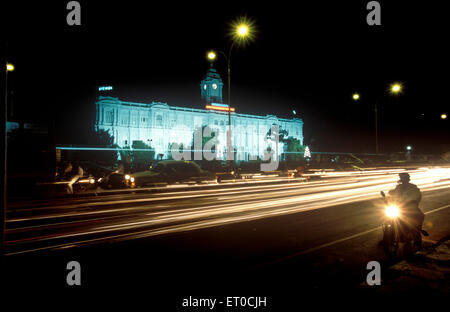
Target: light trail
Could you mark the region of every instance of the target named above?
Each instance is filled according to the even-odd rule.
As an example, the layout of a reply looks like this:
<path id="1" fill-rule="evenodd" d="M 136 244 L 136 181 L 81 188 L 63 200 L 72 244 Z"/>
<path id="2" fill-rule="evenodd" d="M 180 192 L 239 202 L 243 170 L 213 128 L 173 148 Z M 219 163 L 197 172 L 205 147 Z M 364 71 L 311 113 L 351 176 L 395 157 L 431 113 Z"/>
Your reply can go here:
<path id="1" fill-rule="evenodd" d="M 202 228 L 296 213 L 344 204 L 375 199 L 379 197 L 379 191 L 395 188 L 398 173 L 391 170 L 386 171 L 378 171 L 376 176 L 357 176 L 353 174 L 325 181 L 317 181 L 317 183 L 298 183 L 278 185 L 252 186 L 228 188 L 217 190 L 193 190 L 192 192 L 168 193 L 160 198 L 145 198 L 114 201 L 89 203 L 73 206 L 73 208 L 88 208 L 94 210 L 88 211 L 63 213 L 16 219 L 7 221 L 12 223 L 30 220 L 63 219 L 47 225 L 41 225 L 50 232 L 44 236 L 12 238 L 28 229 L 39 229 L 41 226 L 18 228 L 7 230 L 7 239 L 6 246 L 29 242 L 49 242 L 48 249 L 60 245 L 60 240 L 71 239 L 69 244 L 75 245 L 92 240 L 91 236 L 100 236 L 96 241 L 111 239 L 152 236 L 177 231 L 195 230 Z M 450 168 L 423 168 L 409 171 L 412 182 L 416 184 L 425 192 L 450 188 Z M 164 207 L 154 205 L 162 200 L 189 200 L 189 206 L 177 208 L 174 204 Z M 141 207 L 132 207 L 112 208 L 107 205 L 128 204 L 145 204 Z M 64 219 L 70 216 L 84 217 L 71 223 Z M 194 199 L 208 198 L 207 204 L 196 203 Z M 69 231 L 63 231 L 65 224 L 71 226 Z M 97 210 L 98 206 L 108 208 Z"/>

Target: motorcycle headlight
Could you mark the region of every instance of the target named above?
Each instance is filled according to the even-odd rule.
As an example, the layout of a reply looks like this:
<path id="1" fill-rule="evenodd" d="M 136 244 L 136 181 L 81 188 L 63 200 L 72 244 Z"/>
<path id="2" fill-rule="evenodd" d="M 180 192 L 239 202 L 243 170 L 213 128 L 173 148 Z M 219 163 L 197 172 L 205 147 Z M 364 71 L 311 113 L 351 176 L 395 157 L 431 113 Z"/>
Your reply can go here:
<path id="1" fill-rule="evenodd" d="M 398 217 L 400 212 L 398 207 L 395 205 L 390 205 L 386 207 L 385 212 L 386 216 L 390 218 L 396 218 Z"/>

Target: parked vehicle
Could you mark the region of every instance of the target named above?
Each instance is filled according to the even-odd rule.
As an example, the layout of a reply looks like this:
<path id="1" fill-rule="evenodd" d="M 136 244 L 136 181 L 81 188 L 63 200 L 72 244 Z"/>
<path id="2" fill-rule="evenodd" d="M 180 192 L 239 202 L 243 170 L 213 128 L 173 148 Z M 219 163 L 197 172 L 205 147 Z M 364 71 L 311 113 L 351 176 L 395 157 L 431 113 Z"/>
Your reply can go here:
<path id="1" fill-rule="evenodd" d="M 221 172 L 216 173 L 217 181 L 218 183 L 227 182 L 236 182 L 237 180 L 241 180 L 246 179 L 246 176 L 242 175 L 239 169 L 234 170 Z"/>
<path id="2" fill-rule="evenodd" d="M 185 183 L 189 182 L 200 183 L 206 181 L 215 181 L 216 177 L 215 174 L 201 169 L 195 162 L 189 161 L 160 161 L 148 171 L 138 172 L 130 175 L 130 180 L 133 179 L 134 186 L 138 187 L 160 183 L 165 183 L 169 184 L 176 183 Z"/>
<path id="3" fill-rule="evenodd" d="M 112 172 L 100 178 L 97 181 L 100 186 L 104 189 L 126 188 L 134 186 L 134 178 L 129 174 L 114 172 Z"/>

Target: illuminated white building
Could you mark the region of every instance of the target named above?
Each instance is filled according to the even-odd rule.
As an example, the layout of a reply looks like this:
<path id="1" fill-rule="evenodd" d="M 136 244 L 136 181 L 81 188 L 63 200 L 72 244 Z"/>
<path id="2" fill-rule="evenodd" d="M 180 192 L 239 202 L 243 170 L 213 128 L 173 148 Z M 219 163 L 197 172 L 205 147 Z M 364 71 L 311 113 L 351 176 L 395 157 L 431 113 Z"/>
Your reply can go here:
<path id="1" fill-rule="evenodd" d="M 141 140 L 155 149 L 155 157 L 162 154 L 164 158 L 168 158 L 170 153 L 169 147 L 174 143 L 182 144 L 185 148 L 193 145 L 193 132 L 204 126 L 209 126 L 215 132 L 219 142 L 217 148 L 218 158 L 225 159 L 227 141 L 228 119 L 228 112 L 206 109 L 201 109 L 172 106 L 161 102 L 144 103 L 123 101 L 115 97 L 99 96 L 96 102 L 96 130 L 107 130 L 114 138 L 114 143 L 121 147 L 131 146 L 133 141 Z M 267 134 L 272 125 L 277 125 L 282 129 L 288 131 L 288 136 L 298 139 L 303 146 L 303 120 L 298 118 L 288 119 L 278 118 L 274 115 L 262 116 L 236 113 L 231 112 L 232 145 L 236 151 L 236 160 L 243 160 L 256 159 L 256 156 L 262 158 L 268 146 Z M 215 69 L 211 67 L 200 84 L 201 90 L 201 96 L 205 104 L 217 103 L 226 109 L 227 105 L 223 104 L 222 97 L 223 82 Z M 282 153 L 284 148 L 281 142 L 278 149 L 278 154 Z"/>

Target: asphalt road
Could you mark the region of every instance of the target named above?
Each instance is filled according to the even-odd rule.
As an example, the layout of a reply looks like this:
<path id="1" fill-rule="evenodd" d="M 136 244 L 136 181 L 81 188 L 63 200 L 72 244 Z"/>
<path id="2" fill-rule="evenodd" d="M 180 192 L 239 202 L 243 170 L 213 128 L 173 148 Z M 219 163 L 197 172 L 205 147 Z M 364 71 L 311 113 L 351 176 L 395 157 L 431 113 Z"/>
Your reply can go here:
<path id="1" fill-rule="evenodd" d="M 358 286 L 366 280 L 368 262 L 375 260 L 386 266 L 388 261 L 378 246 L 381 235 L 380 225 L 383 209 L 378 191 L 395 188 L 397 170 L 366 173 L 323 175 L 321 179 L 304 182 L 292 179 L 289 183 L 267 184 L 227 184 L 214 186 L 164 190 L 154 193 L 126 193 L 102 196 L 15 203 L 10 204 L 7 215 L 6 254 L 7 280 L 18 288 L 41 286 L 68 289 L 65 278 L 67 274 L 66 264 L 73 259 L 80 262 L 83 272 L 83 289 L 93 291 L 105 288 L 150 290 L 160 301 L 170 293 L 170 298 L 176 302 L 191 294 L 252 294 L 261 296 L 280 291 L 291 294 L 283 299 L 283 305 L 295 303 L 299 294 L 305 291 L 341 290 L 364 291 Z M 450 182 L 448 169 L 442 168 L 431 169 L 422 168 L 410 172 L 412 179 L 423 191 L 422 209 L 426 214 L 424 227 L 430 234 L 424 243 L 430 245 L 450 234 Z M 30 280 L 40 282 L 28 285 Z"/>

